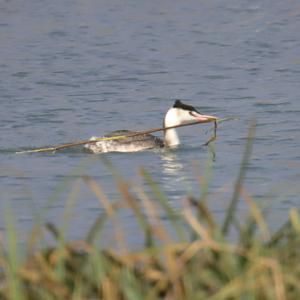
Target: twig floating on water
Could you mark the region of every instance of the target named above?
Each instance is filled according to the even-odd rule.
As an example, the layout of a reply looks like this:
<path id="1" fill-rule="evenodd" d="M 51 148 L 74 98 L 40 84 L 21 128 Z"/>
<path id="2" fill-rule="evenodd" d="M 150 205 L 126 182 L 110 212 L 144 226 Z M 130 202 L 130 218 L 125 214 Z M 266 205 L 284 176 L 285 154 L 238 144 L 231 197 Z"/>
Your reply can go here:
<path id="1" fill-rule="evenodd" d="M 217 138 L 217 121 L 214 121 L 214 133 L 206 143 L 204 143 L 204 146 L 208 146 L 211 142 L 216 140 Z"/>
<path id="2" fill-rule="evenodd" d="M 170 129 L 199 124 L 208 123 L 212 121 L 210 120 L 206 121 L 198 122 L 193 122 L 191 123 L 172 126 L 163 128 L 155 128 L 148 130 L 132 133 L 133 134 L 115 136 L 109 137 L 100 137 L 93 140 L 83 140 L 75 142 L 63 144 L 55 146 L 44 148 L 39 148 L 27 150 L 19 151 L 15 153 L 17 154 L 33 153 L 50 152 L 56 152 L 56 151 L 87 144 L 91 144 L 96 143 L 100 141 L 106 141 L 123 139 L 136 136 L 154 133 L 154 132 L 163 131 Z M 214 135 L 209 141 L 204 144 L 207 145 L 211 142 L 216 139 L 217 123 L 238 119 L 235 117 L 227 117 L 229 118 L 217 119 L 214 122 L 215 126 L 214 131 Z"/>

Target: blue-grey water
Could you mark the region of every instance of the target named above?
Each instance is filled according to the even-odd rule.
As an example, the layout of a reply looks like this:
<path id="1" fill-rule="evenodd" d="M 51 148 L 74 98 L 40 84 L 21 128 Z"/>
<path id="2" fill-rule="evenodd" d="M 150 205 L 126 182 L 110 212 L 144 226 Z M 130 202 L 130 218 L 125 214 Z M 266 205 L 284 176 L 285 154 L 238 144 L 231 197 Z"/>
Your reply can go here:
<path id="1" fill-rule="evenodd" d="M 5 231 L 4 217 L 10 206 L 15 217 L 21 240 L 34 224 L 37 213 L 43 212 L 46 220 L 56 223 L 63 221 L 66 203 L 76 202 L 68 217 L 71 221 L 68 237 L 74 239 L 82 238 L 98 215 L 103 211 L 97 199 L 81 179 L 81 175 L 89 175 L 98 182 L 111 201 L 119 198 L 111 172 L 103 163 L 100 155 L 93 155 L 80 150 L 70 150 L 54 154 L 15 155 L 15 150 L 57 144 L 84 139 L 118 129 L 142 130 L 161 126 L 164 113 L 176 99 L 183 99 L 205 113 L 221 117 L 238 116 L 240 120 L 221 123 L 218 130 L 218 138 L 213 147 L 202 147 L 211 134 L 209 125 L 186 127 L 179 130 L 183 145 L 172 153 L 158 152 L 146 152 L 130 154 L 113 153 L 105 155 L 127 180 L 144 186 L 138 174 L 140 166 L 146 167 L 168 196 L 173 208 L 180 208 L 185 195 L 192 190 L 196 195 L 201 191 L 197 177 L 202 177 L 208 160 L 214 157 L 212 179 L 210 185 L 209 205 L 220 221 L 229 202 L 235 178 L 238 172 L 250 122 L 255 119 L 257 126 L 251 163 L 248 168 L 245 189 L 261 206 L 268 210 L 268 219 L 271 227 L 277 227 L 287 219 L 289 208 L 300 206 L 300 33 L 300 1 L 248 1 L 244 0 L 214 1 L 180 1 L 88 0 L 82 1 L 2 0 L 0 4 L 0 156 L 1 234 Z M 129 231 L 130 241 L 134 246 L 140 243 L 131 214 L 125 211 L 121 216 L 123 227 Z M 243 198 L 240 203 L 238 215 L 246 214 L 248 207 Z"/>

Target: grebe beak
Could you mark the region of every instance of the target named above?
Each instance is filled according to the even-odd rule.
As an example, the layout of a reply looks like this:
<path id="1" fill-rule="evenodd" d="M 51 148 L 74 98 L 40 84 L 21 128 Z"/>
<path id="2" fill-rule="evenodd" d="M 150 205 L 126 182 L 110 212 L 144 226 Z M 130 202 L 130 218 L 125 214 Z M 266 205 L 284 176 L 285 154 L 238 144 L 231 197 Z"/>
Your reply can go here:
<path id="1" fill-rule="evenodd" d="M 218 118 L 214 116 L 206 115 L 201 114 L 193 111 L 190 112 L 190 113 L 196 120 L 197 121 L 201 123 L 203 123 L 214 122 L 218 120 Z"/>

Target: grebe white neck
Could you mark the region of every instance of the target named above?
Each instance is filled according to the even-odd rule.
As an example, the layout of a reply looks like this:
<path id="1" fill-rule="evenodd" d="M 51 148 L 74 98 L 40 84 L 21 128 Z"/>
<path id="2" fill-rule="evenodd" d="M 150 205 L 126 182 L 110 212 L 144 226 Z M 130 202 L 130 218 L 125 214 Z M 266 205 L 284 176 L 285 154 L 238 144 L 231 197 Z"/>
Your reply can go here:
<path id="1" fill-rule="evenodd" d="M 164 128 L 167 127 L 179 125 L 180 123 L 178 111 L 176 108 L 170 108 L 167 113 L 164 119 Z M 180 141 L 177 133 L 175 129 L 168 129 L 164 131 L 164 134 L 165 146 L 169 147 L 173 147 L 179 145 L 180 143 Z"/>

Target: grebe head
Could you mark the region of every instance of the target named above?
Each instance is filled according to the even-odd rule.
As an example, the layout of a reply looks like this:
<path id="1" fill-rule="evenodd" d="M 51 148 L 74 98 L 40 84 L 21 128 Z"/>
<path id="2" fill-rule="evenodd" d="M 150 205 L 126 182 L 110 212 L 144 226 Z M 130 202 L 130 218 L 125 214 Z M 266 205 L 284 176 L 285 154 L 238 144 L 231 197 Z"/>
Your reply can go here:
<path id="1" fill-rule="evenodd" d="M 189 123 L 194 122 L 209 122 L 214 121 L 218 118 L 211 116 L 202 114 L 198 111 L 193 106 L 182 103 L 180 100 L 176 100 L 173 106 L 168 111 L 165 117 L 164 122 L 164 126 L 166 127 L 180 125 Z"/>
<path id="2" fill-rule="evenodd" d="M 179 125 L 195 122 L 213 122 L 218 118 L 211 116 L 202 114 L 198 111 L 192 106 L 183 103 L 179 100 L 176 100 L 173 106 L 168 110 L 164 119 L 164 127 L 167 127 Z M 165 145 L 169 147 L 178 146 L 180 142 L 179 138 L 175 129 L 169 129 L 165 131 Z"/>

